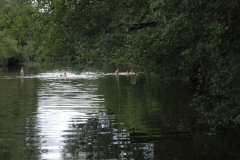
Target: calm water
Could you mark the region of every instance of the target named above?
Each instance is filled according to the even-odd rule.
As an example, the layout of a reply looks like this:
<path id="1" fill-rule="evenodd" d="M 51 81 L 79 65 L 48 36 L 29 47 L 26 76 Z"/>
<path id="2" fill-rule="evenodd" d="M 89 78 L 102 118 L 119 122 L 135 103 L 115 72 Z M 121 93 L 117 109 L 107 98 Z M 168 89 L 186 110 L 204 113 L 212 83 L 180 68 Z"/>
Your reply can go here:
<path id="1" fill-rule="evenodd" d="M 239 144 L 238 138 L 229 135 L 225 135 L 221 137 L 195 136 L 191 134 L 196 121 L 196 111 L 189 105 L 193 92 L 190 86 L 182 82 L 154 82 L 150 79 L 141 82 L 134 85 L 130 81 L 135 77 L 125 76 L 125 71 L 130 69 L 129 66 L 122 67 L 122 73 L 120 67 L 120 76 L 114 76 L 115 67 L 106 65 L 99 69 L 94 69 L 86 71 L 79 71 L 76 67 L 68 66 L 62 69 L 58 65 L 50 69 L 46 69 L 35 63 L 24 64 L 25 74 L 24 78 L 19 77 L 19 71 L 20 67 L 6 68 L 0 68 L 0 159 L 7 160 L 56 160 L 99 159 L 143 160 L 162 159 L 176 160 L 197 159 L 235 159 L 238 155 Z M 67 72 L 67 78 L 60 77 L 65 69 Z"/>

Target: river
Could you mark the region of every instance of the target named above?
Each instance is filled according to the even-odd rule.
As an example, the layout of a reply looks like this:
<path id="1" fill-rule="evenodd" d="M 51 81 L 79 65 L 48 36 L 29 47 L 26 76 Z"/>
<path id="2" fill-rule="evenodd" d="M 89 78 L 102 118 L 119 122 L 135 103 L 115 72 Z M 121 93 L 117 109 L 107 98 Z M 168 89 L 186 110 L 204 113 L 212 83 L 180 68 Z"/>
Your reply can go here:
<path id="1" fill-rule="evenodd" d="M 86 70 L 80 70 L 77 66 L 68 64 L 63 65 L 59 64 L 50 68 L 46 68 L 35 62 L 24 64 L 25 77 L 20 77 L 20 67 L 0 67 L 0 159 L 9 160 L 55 160 L 102 159 L 111 160 L 115 159 L 128 160 L 154 160 L 167 159 L 172 160 L 201 159 L 233 159 L 239 156 L 238 152 L 239 146 L 235 137 L 230 136 L 211 137 L 205 135 L 193 134 L 193 129 L 196 123 L 197 111 L 190 105 L 193 94 L 193 89 L 187 82 L 175 81 L 157 81 L 146 78 L 135 84 L 133 81 L 136 75 L 126 76 L 126 70 L 132 69 L 132 65 L 125 65 L 120 67 L 120 72 L 117 77 L 114 73 L 116 68 L 111 65 L 105 65 L 99 68 L 93 68 Z M 60 76 L 65 70 L 67 73 L 67 77 Z"/>

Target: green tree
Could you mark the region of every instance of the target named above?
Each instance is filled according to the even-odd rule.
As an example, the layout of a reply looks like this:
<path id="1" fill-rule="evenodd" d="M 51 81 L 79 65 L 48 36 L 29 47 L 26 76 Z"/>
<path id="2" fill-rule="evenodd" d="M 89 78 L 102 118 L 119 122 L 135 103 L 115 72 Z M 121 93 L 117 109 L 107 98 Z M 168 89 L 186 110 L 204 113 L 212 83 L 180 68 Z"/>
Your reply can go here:
<path id="1" fill-rule="evenodd" d="M 30 43 L 31 39 L 31 35 L 30 24 L 32 20 L 32 16 L 34 12 L 34 8 L 30 5 L 25 3 L 26 2 L 22 3 L 20 1 L 4 0 L 5 1 L 1 1 L 0 14 L 0 20 L 1 46 L 0 51 L 1 49 L 0 64 L 1 65 L 6 65 L 13 64 L 21 62 L 28 60 L 31 55 Z"/>

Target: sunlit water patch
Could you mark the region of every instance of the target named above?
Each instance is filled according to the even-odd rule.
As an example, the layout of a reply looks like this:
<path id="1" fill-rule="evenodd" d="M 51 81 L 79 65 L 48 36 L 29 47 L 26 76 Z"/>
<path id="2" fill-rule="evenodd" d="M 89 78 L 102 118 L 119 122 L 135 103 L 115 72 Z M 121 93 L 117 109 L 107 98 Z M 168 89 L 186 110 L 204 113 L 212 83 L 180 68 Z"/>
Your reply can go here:
<path id="1" fill-rule="evenodd" d="M 77 75 L 69 72 L 66 78 L 75 79 L 75 84 L 71 83 L 64 83 L 64 81 L 50 81 L 46 82 L 39 88 L 38 95 L 38 115 L 37 113 L 38 123 L 37 128 L 40 129 L 39 136 L 42 142 L 41 150 L 45 150 L 46 153 L 41 154 L 42 159 L 54 159 L 66 158 L 66 153 L 65 149 L 67 136 L 72 137 L 76 128 L 72 126 L 79 124 L 86 124 L 89 119 L 98 119 L 99 116 L 105 115 L 106 109 L 100 105 L 104 100 L 104 96 L 96 94 L 95 91 L 97 91 L 97 85 L 92 84 L 91 82 L 81 81 L 81 79 L 96 79 L 103 74 L 98 74 L 88 73 Z M 56 78 L 60 74 L 56 73 L 45 73 L 37 76 L 37 77 L 43 79 L 52 79 Z"/>

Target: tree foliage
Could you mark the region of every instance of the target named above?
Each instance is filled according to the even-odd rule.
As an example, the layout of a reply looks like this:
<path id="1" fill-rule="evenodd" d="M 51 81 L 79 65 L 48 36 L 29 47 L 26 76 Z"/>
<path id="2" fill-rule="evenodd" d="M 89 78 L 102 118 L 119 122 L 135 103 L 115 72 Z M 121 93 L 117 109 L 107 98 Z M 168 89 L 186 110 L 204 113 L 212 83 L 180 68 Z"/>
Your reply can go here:
<path id="1" fill-rule="evenodd" d="M 12 63 L 16 63 L 21 62 L 28 60 L 31 55 L 30 43 L 31 39 L 31 33 L 30 28 L 29 28 L 32 20 L 32 16 L 35 12 L 34 11 L 35 9 L 27 3 L 28 4 L 20 2 L 22 1 L 6 0 L 2 0 L 0 6 L 0 35 L 1 33 L 0 48 L 1 52 L 0 53 L 0 66 L 3 65 L 8 65 Z"/>

